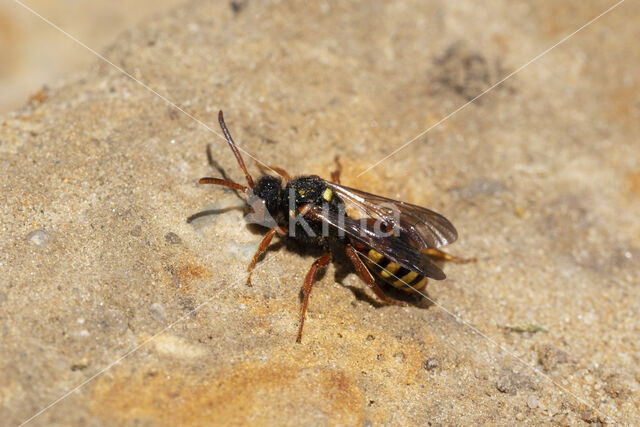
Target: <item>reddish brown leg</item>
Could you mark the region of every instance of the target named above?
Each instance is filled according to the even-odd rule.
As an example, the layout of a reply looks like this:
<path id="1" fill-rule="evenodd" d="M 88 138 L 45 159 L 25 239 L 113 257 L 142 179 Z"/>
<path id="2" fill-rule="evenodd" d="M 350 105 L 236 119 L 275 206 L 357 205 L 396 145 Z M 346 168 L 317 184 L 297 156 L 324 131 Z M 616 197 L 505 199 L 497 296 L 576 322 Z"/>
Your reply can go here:
<path id="1" fill-rule="evenodd" d="M 335 161 L 337 169 L 335 171 L 331 172 L 331 180 L 333 183 L 340 184 L 340 178 L 342 167 L 342 166 L 339 160 L 339 156 L 337 154 L 335 157 Z"/>
<path id="2" fill-rule="evenodd" d="M 354 266 L 358 274 L 361 278 L 373 291 L 382 301 L 388 304 L 394 305 L 407 306 L 405 302 L 395 300 L 386 295 L 375 282 L 374 278 L 366 266 L 357 254 L 355 249 L 350 245 L 346 245 L 345 250 L 346 254 L 350 259 Z"/>
<path id="3" fill-rule="evenodd" d="M 288 230 L 284 227 L 274 227 L 264 236 L 259 246 L 252 259 L 248 268 L 249 274 L 247 278 L 247 285 L 251 286 L 251 278 L 252 272 L 259 257 L 265 252 L 271 241 L 275 233 L 278 233 L 281 237 L 286 236 Z"/>
<path id="4" fill-rule="evenodd" d="M 429 255 L 429 256 L 457 263 L 464 263 L 475 262 L 476 260 L 475 258 L 471 258 L 465 259 L 456 257 L 438 249 L 432 248 L 422 249 L 420 251 L 425 254 Z"/>
<path id="5" fill-rule="evenodd" d="M 302 333 L 307 310 L 310 295 L 315 279 L 318 268 L 326 266 L 330 261 L 330 254 L 326 253 L 314 262 L 306 276 L 303 291 L 303 299 L 300 317 L 299 329 L 296 341 L 297 343 L 301 342 Z"/>
<path id="6" fill-rule="evenodd" d="M 247 187 L 241 185 L 227 180 L 216 178 L 208 177 L 204 177 L 199 180 L 199 184 L 211 184 L 224 186 L 235 189 L 240 190 L 246 193 L 247 191 Z"/>
<path id="7" fill-rule="evenodd" d="M 290 181 L 291 178 L 289 174 L 284 169 L 274 166 L 267 166 L 260 163 L 257 163 L 258 166 L 264 173 L 268 173 L 272 171 L 277 173 L 279 175 L 285 179 L 285 181 Z"/>

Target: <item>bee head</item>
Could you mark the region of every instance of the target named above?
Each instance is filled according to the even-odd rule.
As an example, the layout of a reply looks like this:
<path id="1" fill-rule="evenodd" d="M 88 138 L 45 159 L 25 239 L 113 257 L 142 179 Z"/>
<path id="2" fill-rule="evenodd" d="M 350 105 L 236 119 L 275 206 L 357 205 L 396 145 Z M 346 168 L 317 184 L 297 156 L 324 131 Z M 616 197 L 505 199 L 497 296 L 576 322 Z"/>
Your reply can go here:
<path id="1" fill-rule="evenodd" d="M 269 175 L 265 175 L 259 179 L 253 191 L 253 194 L 261 199 L 265 201 L 266 208 L 270 215 L 274 217 L 277 215 L 282 182 L 280 178 L 274 177 Z"/>

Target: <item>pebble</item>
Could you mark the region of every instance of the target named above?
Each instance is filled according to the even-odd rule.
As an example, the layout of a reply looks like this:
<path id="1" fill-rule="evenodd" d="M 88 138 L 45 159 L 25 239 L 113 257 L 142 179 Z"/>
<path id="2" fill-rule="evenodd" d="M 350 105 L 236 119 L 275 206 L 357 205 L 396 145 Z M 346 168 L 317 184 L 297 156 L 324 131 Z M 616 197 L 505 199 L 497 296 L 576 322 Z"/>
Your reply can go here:
<path id="1" fill-rule="evenodd" d="M 141 236 L 142 232 L 142 228 L 140 224 L 136 224 L 130 232 L 131 235 L 135 237 L 137 237 Z M 165 237 L 166 239 L 166 236 Z"/>
<path id="2" fill-rule="evenodd" d="M 538 405 L 538 404 L 537 400 L 535 396 L 531 396 L 527 398 L 527 405 L 532 409 L 536 409 Z"/>
<path id="3" fill-rule="evenodd" d="M 424 367 L 429 371 L 434 369 L 438 367 L 438 360 L 435 358 L 430 358 L 425 362 Z"/>
<path id="4" fill-rule="evenodd" d="M 52 235 L 42 229 L 38 229 L 29 233 L 26 238 L 29 243 L 39 248 L 44 248 L 50 242 Z"/>
<path id="5" fill-rule="evenodd" d="M 176 234 L 172 232 L 170 232 L 165 235 L 165 239 L 168 243 L 173 244 L 178 244 L 182 243 L 182 239 Z"/>
<path id="6" fill-rule="evenodd" d="M 153 303 L 150 307 L 150 313 L 153 318 L 157 321 L 161 323 L 166 323 L 166 312 L 163 306 L 159 303 Z"/>
<path id="7" fill-rule="evenodd" d="M 402 363 L 406 360 L 406 355 L 402 352 L 398 352 L 393 355 L 397 362 Z"/>

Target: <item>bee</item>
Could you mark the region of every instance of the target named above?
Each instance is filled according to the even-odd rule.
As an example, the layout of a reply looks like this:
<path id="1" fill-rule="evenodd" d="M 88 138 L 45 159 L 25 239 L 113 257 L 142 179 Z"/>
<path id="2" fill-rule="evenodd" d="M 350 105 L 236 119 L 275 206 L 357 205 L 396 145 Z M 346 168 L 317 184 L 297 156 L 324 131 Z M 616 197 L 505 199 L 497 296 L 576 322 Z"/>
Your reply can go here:
<path id="1" fill-rule="evenodd" d="M 439 280 L 445 279 L 445 274 L 430 258 L 437 258 L 457 262 L 472 261 L 455 257 L 437 249 L 455 242 L 458 236 L 456 229 L 444 216 L 426 208 L 372 194 L 340 184 L 341 164 L 336 156 L 337 170 L 331 173 L 331 181 L 312 175 L 292 178 L 285 170 L 273 166 L 267 167 L 279 176 L 266 174 L 254 182 L 224 122 L 223 112 L 219 111 L 218 119 L 223 133 L 247 181 L 247 186 L 225 179 L 206 177 L 200 179 L 198 183 L 219 185 L 242 191 L 253 211 L 251 220 L 270 228 L 261 241 L 248 267 L 247 284 L 251 285 L 251 276 L 258 259 L 267 249 L 275 235 L 293 238 L 306 245 L 317 245 L 324 251 L 323 255 L 314 261 L 304 280 L 303 296 L 296 342 L 300 343 L 310 296 L 319 269 L 328 265 L 331 260 L 331 248 L 342 246 L 360 278 L 384 302 L 391 305 L 406 306 L 405 302 L 388 297 L 377 284 L 372 272 L 385 282 L 397 288 L 410 292 L 423 290 L 428 278 Z"/>

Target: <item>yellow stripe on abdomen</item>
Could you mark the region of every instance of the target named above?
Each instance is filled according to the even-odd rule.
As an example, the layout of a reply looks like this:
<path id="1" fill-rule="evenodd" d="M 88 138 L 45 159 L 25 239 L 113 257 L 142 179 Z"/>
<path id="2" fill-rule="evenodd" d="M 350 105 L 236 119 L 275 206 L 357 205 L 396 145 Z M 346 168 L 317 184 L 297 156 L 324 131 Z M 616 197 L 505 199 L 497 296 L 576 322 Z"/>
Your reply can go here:
<path id="1" fill-rule="evenodd" d="M 408 286 L 406 285 L 411 285 L 411 284 L 418 276 L 417 272 L 409 271 L 408 273 L 403 276 L 399 279 L 393 282 L 392 284 L 394 287 L 401 288 Z"/>
<path id="2" fill-rule="evenodd" d="M 426 286 L 428 279 L 413 271 L 409 270 L 390 260 L 383 255 L 373 249 L 369 249 L 366 255 L 369 260 L 375 264 L 374 272 L 386 282 L 395 287 L 404 291 L 411 292 L 411 288 L 418 290 L 423 290 Z"/>
<path id="3" fill-rule="evenodd" d="M 391 279 L 398 271 L 401 267 L 397 264 L 393 262 L 387 262 L 389 263 L 385 266 L 381 265 L 382 269 L 379 273 L 386 279 Z"/>
<path id="4" fill-rule="evenodd" d="M 377 264 L 378 264 L 386 258 L 381 254 L 372 249 L 370 249 L 367 254 L 367 257 L 372 261 Z"/>
<path id="5" fill-rule="evenodd" d="M 428 283 L 428 278 L 426 277 L 422 277 L 418 282 L 410 286 L 413 288 L 419 291 L 423 291 L 426 287 L 427 281 Z"/>

